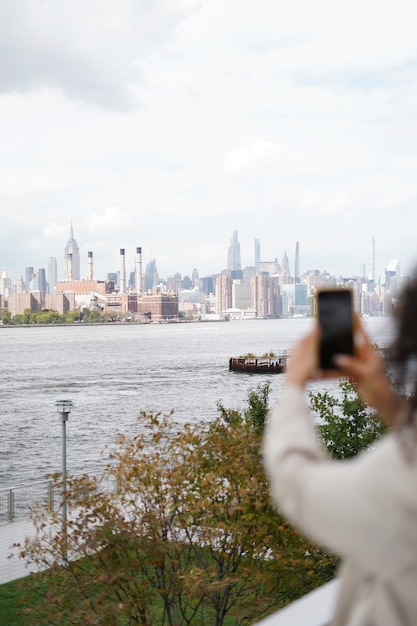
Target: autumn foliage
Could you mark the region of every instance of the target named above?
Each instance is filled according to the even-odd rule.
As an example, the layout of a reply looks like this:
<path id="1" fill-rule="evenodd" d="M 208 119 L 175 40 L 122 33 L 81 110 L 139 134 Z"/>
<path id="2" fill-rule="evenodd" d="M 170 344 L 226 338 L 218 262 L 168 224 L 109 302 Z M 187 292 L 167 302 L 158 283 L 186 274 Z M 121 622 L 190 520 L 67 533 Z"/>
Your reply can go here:
<path id="1" fill-rule="evenodd" d="M 43 569 L 43 574 L 27 579 L 25 595 L 33 623 L 51 624 L 118 625 L 136 624 L 156 626 L 251 624 L 332 577 L 335 559 L 306 540 L 273 508 L 260 454 L 262 429 L 267 411 L 269 384 L 249 393 L 247 409 L 241 411 L 227 410 L 219 403 L 219 416 L 210 424 L 186 424 L 176 422 L 173 415 L 141 413 L 131 433 L 120 435 L 109 456 L 109 462 L 101 477 L 70 479 L 67 492 L 68 524 L 65 533 L 59 511 L 38 510 L 33 516 L 37 531 L 37 539 L 27 543 L 21 554 L 37 569 Z"/>

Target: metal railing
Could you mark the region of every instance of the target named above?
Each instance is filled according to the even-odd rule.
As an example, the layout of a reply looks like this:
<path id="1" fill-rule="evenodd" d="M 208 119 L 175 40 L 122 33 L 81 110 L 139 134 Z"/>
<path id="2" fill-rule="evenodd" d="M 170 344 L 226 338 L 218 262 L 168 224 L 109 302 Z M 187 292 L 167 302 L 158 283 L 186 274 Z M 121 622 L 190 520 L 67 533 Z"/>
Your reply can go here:
<path id="1" fill-rule="evenodd" d="M 16 519 L 26 517 L 29 515 L 32 507 L 38 504 L 53 507 L 58 505 L 60 501 L 60 489 L 55 485 L 53 481 L 40 481 L 40 482 L 24 484 L 9 488 L 0 490 L 0 524 L 14 521 Z"/>
<path id="2" fill-rule="evenodd" d="M 28 517 L 35 506 L 46 506 L 57 510 L 61 505 L 61 492 L 62 486 L 59 481 L 53 480 L 45 480 L 36 482 L 23 484 L 4 489 L 0 489 L 0 525 L 12 522 L 17 519 Z M 105 483 L 105 488 L 111 490 L 114 486 L 110 484 L 112 479 L 108 476 Z M 98 470 L 94 472 L 89 472 L 89 475 L 102 476 L 102 471 Z M 84 475 L 84 473 L 71 474 L 71 478 Z"/>

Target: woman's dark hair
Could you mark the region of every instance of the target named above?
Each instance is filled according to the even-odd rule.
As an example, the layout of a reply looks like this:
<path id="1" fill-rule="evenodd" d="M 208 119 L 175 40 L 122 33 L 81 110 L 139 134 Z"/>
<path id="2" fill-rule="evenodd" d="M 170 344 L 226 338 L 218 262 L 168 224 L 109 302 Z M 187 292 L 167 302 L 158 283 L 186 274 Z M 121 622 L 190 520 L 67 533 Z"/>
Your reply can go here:
<path id="1" fill-rule="evenodd" d="M 417 408 L 417 381 L 414 376 L 414 380 L 410 379 L 413 373 L 412 368 L 417 364 L 417 271 L 415 271 L 412 278 L 403 290 L 397 307 L 395 312 L 396 332 L 396 337 L 393 344 L 390 356 L 390 360 L 396 371 L 398 376 L 398 381 L 403 388 L 409 383 L 413 382 L 414 385 L 410 399 L 410 410 Z"/>

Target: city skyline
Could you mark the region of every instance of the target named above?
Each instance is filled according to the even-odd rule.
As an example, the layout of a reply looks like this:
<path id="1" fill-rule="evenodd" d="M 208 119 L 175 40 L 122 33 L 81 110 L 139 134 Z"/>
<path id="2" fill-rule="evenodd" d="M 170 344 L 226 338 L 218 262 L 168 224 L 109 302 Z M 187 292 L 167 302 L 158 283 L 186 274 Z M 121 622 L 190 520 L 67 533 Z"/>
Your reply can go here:
<path id="1" fill-rule="evenodd" d="M 28 0 L 0 3 L 0 33 L 3 43 L 0 78 L 0 121 L 3 139 L 0 148 L 0 264 L 15 281 L 25 266 L 47 267 L 47 257 L 56 257 L 62 277 L 62 243 L 68 240 L 68 226 L 72 219 L 83 269 L 89 252 L 93 250 L 96 275 L 118 270 L 119 247 L 126 250 L 126 268 L 134 268 L 135 246 L 142 245 L 144 265 L 156 258 L 161 277 L 177 271 L 188 276 L 195 266 L 203 276 L 226 268 L 230 233 L 239 232 L 242 266 L 253 264 L 253 240 L 261 239 L 263 260 L 282 259 L 285 250 L 294 269 L 294 244 L 300 241 L 300 272 L 316 267 L 338 275 L 358 274 L 367 262 L 370 237 L 376 238 L 375 274 L 380 276 L 391 259 L 400 258 L 403 273 L 409 273 L 417 260 L 414 237 L 417 200 L 415 166 L 417 155 L 417 46 L 409 0 L 392 3 L 341 1 L 336 6 L 328 0 L 261 1 L 255 5 L 247 0 L 169 0 L 106 2 Z"/>
<path id="2" fill-rule="evenodd" d="M 142 247 L 135 246 L 133 251 L 117 247 L 117 264 L 99 275 L 96 269 L 96 259 L 94 251 L 80 252 L 77 239 L 74 235 L 74 228 L 71 220 L 69 228 L 69 237 L 66 241 L 60 255 L 47 257 L 47 263 L 43 266 L 29 265 L 21 268 L 17 276 L 12 276 L 3 263 L 2 273 L 6 272 L 8 278 L 15 284 L 22 278 L 28 286 L 31 280 L 30 275 L 35 275 L 39 269 L 45 273 L 49 283 L 51 278 L 53 286 L 58 281 L 77 279 L 86 280 L 96 279 L 103 280 L 110 275 L 115 276 L 119 273 L 124 276 L 123 281 L 129 280 L 129 275 L 138 272 L 137 252 L 140 251 L 141 264 L 140 269 L 144 277 L 152 266 L 152 271 L 157 273 L 161 281 L 165 281 L 179 272 L 182 278 L 186 276 L 192 277 L 193 271 L 197 271 L 200 277 L 217 275 L 226 271 L 235 271 L 254 266 L 257 273 L 260 265 L 271 266 L 277 262 L 284 274 L 293 278 L 296 283 L 301 276 L 309 271 L 316 270 L 327 272 L 332 276 L 357 277 L 366 278 L 383 284 L 385 272 L 393 263 L 397 264 L 402 275 L 409 275 L 404 271 L 400 256 L 387 260 L 381 272 L 376 272 L 377 243 L 374 236 L 368 240 L 367 258 L 366 262 L 360 263 L 356 271 L 344 274 L 335 274 L 331 268 L 323 268 L 318 266 L 304 267 L 302 260 L 302 242 L 294 242 L 293 250 L 286 249 L 269 259 L 264 258 L 262 252 L 262 239 L 254 238 L 252 245 L 252 261 L 247 263 L 241 263 L 241 248 L 238 230 L 234 230 L 224 251 L 224 265 L 218 269 L 203 274 L 195 264 L 187 273 L 181 273 L 173 266 L 169 274 L 163 275 L 158 271 L 158 259 L 153 258 L 142 266 Z M 64 260 L 60 264 L 59 260 L 60 256 Z M 268 267 L 268 272 L 273 271 Z M 263 267 L 262 272 L 267 268 Z"/>

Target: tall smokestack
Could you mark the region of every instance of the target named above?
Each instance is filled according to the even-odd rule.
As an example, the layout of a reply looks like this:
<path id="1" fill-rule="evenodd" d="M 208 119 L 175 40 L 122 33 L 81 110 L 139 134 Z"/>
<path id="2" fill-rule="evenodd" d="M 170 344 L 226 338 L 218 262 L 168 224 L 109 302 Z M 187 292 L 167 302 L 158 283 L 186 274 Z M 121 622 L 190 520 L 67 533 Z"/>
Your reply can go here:
<path id="1" fill-rule="evenodd" d="M 125 249 L 120 249 L 120 274 L 119 287 L 120 293 L 125 293 L 126 291 L 126 279 L 125 258 Z"/>
<path id="2" fill-rule="evenodd" d="M 88 264 L 87 279 L 89 280 L 93 280 L 93 252 L 89 251 L 91 252 L 88 252 Z"/>
<path id="3" fill-rule="evenodd" d="M 142 262 L 141 247 L 137 247 L 136 250 L 136 260 L 135 277 L 135 281 L 136 293 L 139 294 L 142 292 Z"/>

